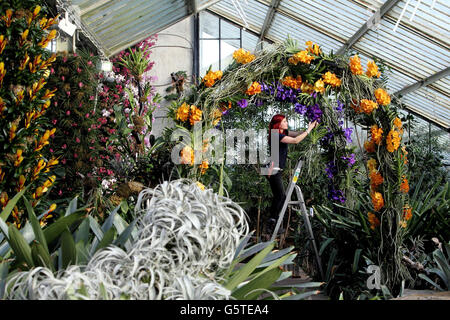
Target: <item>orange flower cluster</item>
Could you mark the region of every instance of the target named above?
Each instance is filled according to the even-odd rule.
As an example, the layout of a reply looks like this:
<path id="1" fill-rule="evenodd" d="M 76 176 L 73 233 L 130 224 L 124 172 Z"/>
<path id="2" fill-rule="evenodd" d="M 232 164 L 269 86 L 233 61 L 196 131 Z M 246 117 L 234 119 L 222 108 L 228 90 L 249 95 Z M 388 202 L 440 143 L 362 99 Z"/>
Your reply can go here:
<path id="1" fill-rule="evenodd" d="M 247 90 L 246 93 L 248 95 L 254 95 L 260 93 L 261 93 L 261 86 L 257 81 L 253 82 Z"/>
<path id="2" fill-rule="evenodd" d="M 6 71 L 4 67 L 4 62 L 0 62 L 0 87 L 2 86 L 4 77 L 5 77 L 6 73 Z"/>
<path id="3" fill-rule="evenodd" d="M 210 70 L 205 76 L 202 81 L 204 82 L 206 87 L 212 87 L 215 83 L 216 80 L 221 80 L 221 78 L 223 74 L 221 70 L 219 70 L 214 72 Z"/>
<path id="4" fill-rule="evenodd" d="M 36 94 L 43 88 L 46 83 L 44 78 L 39 78 L 41 79 L 37 82 L 33 83 L 32 88 L 30 88 L 29 87 L 28 92 L 30 99 L 30 101 L 32 101 L 36 98 Z"/>
<path id="5" fill-rule="evenodd" d="M 360 103 L 360 112 L 363 112 L 367 114 L 371 114 L 373 111 L 373 110 L 378 108 L 378 107 L 377 103 L 371 100 L 366 99 L 362 99 Z"/>
<path id="6" fill-rule="evenodd" d="M 202 116 L 202 110 L 201 110 L 194 105 L 189 105 L 185 102 L 177 109 L 176 114 L 176 120 L 179 120 L 183 122 L 187 121 L 189 119 L 191 125 L 194 125 L 196 122 L 201 120 Z"/>
<path id="7" fill-rule="evenodd" d="M 0 96 L 0 115 L 3 119 L 5 116 L 3 114 L 6 109 L 7 109 L 6 104 L 2 98 Z"/>
<path id="8" fill-rule="evenodd" d="M 189 118 L 191 126 L 192 124 L 193 126 L 196 122 L 201 121 L 202 117 L 202 110 L 198 108 L 194 105 L 193 104 L 190 108 L 190 118 Z"/>
<path id="9" fill-rule="evenodd" d="M 46 169 L 43 171 L 46 173 L 50 171 L 50 169 L 52 169 L 55 165 L 59 163 L 58 159 L 52 158 L 47 162 Z"/>
<path id="10" fill-rule="evenodd" d="M 56 36 L 57 30 L 54 29 L 50 31 L 46 36 L 44 35 L 41 40 L 38 44 L 39 47 L 45 48 L 51 40 L 55 38 Z"/>
<path id="11" fill-rule="evenodd" d="M 14 123 L 12 123 L 9 131 L 9 140 L 10 142 L 14 139 L 16 135 L 17 125 Z"/>
<path id="12" fill-rule="evenodd" d="M 366 75 L 371 78 L 374 77 L 379 78 L 381 74 L 382 73 L 378 71 L 378 68 L 374 61 L 368 61 L 367 66 L 367 68 Z"/>
<path id="13" fill-rule="evenodd" d="M 360 57 L 359 59 L 358 55 L 354 55 L 356 56 L 350 57 L 350 66 L 351 72 L 355 75 L 362 75 L 363 73 L 363 69 L 362 67 Z"/>
<path id="14" fill-rule="evenodd" d="M 48 18 L 43 17 L 39 22 L 40 27 L 44 30 L 48 29 L 48 28 L 54 24 L 58 23 L 57 18 L 58 20 L 59 15 L 54 18 L 46 19 Z"/>
<path id="15" fill-rule="evenodd" d="M 303 93 L 307 93 L 310 94 L 314 92 L 314 86 L 311 84 L 307 82 L 303 82 L 301 86 L 301 90 Z"/>
<path id="16" fill-rule="evenodd" d="M 325 83 L 330 85 L 334 87 L 338 87 L 341 85 L 341 81 L 335 74 L 328 71 L 322 76 L 323 80 Z"/>
<path id="17" fill-rule="evenodd" d="M 291 77 L 293 76 L 288 76 L 283 79 L 282 82 L 283 85 L 290 87 L 294 89 L 298 89 L 301 87 L 302 83 L 302 79 L 300 75 L 299 75 L 295 78 Z"/>
<path id="18" fill-rule="evenodd" d="M 374 93 L 378 104 L 385 106 L 389 105 L 391 103 L 391 99 L 389 95 L 384 89 L 380 88 L 377 88 Z"/>
<path id="19" fill-rule="evenodd" d="M 371 140 L 369 140 L 364 142 L 364 146 L 365 150 L 369 153 L 374 153 L 375 151 L 375 143 Z"/>
<path id="20" fill-rule="evenodd" d="M 394 126 L 400 131 L 404 130 L 401 128 L 403 127 L 402 122 L 400 118 L 396 117 L 393 122 Z"/>
<path id="21" fill-rule="evenodd" d="M 244 64 L 248 63 L 254 60 L 255 59 L 255 55 L 251 54 L 249 51 L 245 50 L 242 48 L 240 48 L 233 53 L 233 57 L 237 63 Z"/>
<path id="22" fill-rule="evenodd" d="M 382 184 L 384 180 L 382 176 L 378 171 L 375 170 L 370 173 L 370 179 L 371 189 L 375 191 L 378 186 Z"/>
<path id="23" fill-rule="evenodd" d="M 2 192 L 0 195 L 0 203 L 2 207 L 2 211 L 3 210 L 9 201 L 9 198 L 7 193 L 6 192 Z"/>
<path id="24" fill-rule="evenodd" d="M 19 47 L 22 47 L 25 43 L 27 39 L 29 33 L 29 29 L 24 30 L 20 35 L 19 42 Z"/>
<path id="25" fill-rule="evenodd" d="M 12 216 L 14 221 L 14 225 L 19 229 L 21 228 L 20 218 L 21 216 L 21 212 L 19 212 L 19 210 L 17 206 L 14 206 L 14 207 L 11 213 Z"/>
<path id="26" fill-rule="evenodd" d="M 51 129 L 53 130 L 46 130 L 44 134 L 40 139 L 38 143 L 36 139 L 35 142 L 35 146 L 36 144 L 34 151 L 40 151 L 45 145 L 49 144 L 48 138 L 49 140 L 50 136 L 54 134 L 56 130 L 56 128 Z"/>
<path id="27" fill-rule="evenodd" d="M 43 227 L 46 225 L 47 225 L 47 220 L 53 217 L 52 213 L 51 215 L 50 213 L 54 211 L 56 208 L 57 206 L 54 202 L 49 208 L 47 211 L 47 212 L 40 221 L 40 226 Z"/>
<path id="28" fill-rule="evenodd" d="M 309 53 L 314 54 L 317 56 L 322 53 L 322 52 L 318 45 L 312 42 L 312 41 L 308 41 L 304 44 L 308 45 L 306 49 Z"/>
<path id="29" fill-rule="evenodd" d="M 220 121 L 222 116 L 222 112 L 219 109 L 215 108 L 212 112 L 213 126 L 216 126 Z"/>
<path id="30" fill-rule="evenodd" d="M 367 163 L 368 169 L 369 169 L 370 187 L 371 193 L 375 192 L 377 190 L 378 186 L 382 184 L 384 181 L 384 179 L 377 169 L 377 164 L 375 159 L 371 158 Z"/>
<path id="31" fill-rule="evenodd" d="M 22 90 L 17 91 L 15 97 L 16 105 L 19 105 L 23 100 L 25 96 L 25 92 L 22 88 Z"/>
<path id="32" fill-rule="evenodd" d="M 288 59 L 288 63 L 296 65 L 300 62 L 306 64 L 310 64 L 313 59 L 314 61 L 315 57 L 310 55 L 309 55 L 307 50 L 302 51 L 298 52 Z"/>
<path id="33" fill-rule="evenodd" d="M 45 94 L 41 97 L 41 100 L 46 100 L 52 98 L 54 96 L 57 89 L 56 88 L 53 90 L 46 89 L 46 90 Z"/>
<path id="34" fill-rule="evenodd" d="M 15 159 L 14 166 L 17 167 L 19 166 L 24 159 L 23 155 L 22 157 L 23 151 L 22 149 L 17 149 L 15 155 Z"/>
<path id="35" fill-rule="evenodd" d="M 392 153 L 393 152 L 399 148 L 400 144 L 401 138 L 398 131 L 394 130 L 390 130 L 387 136 L 386 141 L 386 147 L 388 151 Z"/>
<path id="36" fill-rule="evenodd" d="M 370 212 L 368 212 L 368 219 L 370 224 L 370 228 L 373 230 L 375 230 L 376 227 L 380 225 L 380 221 L 379 220 L 374 213 Z"/>
<path id="37" fill-rule="evenodd" d="M 382 141 L 383 133 L 383 132 L 382 128 L 378 128 L 378 126 L 377 125 L 373 125 L 371 128 L 371 139 L 376 145 L 380 145 Z"/>
<path id="38" fill-rule="evenodd" d="M 38 15 L 41 9 L 41 6 L 37 5 L 33 11 L 32 15 L 31 16 L 31 20 L 34 20 Z"/>
<path id="39" fill-rule="evenodd" d="M 7 9 L 5 15 L 0 18 L 2 20 L 5 22 L 6 27 L 10 27 L 12 20 L 12 13 L 13 13 L 11 9 Z"/>
<path id="40" fill-rule="evenodd" d="M 33 181 L 37 179 L 40 173 L 44 168 L 45 170 L 46 165 L 45 161 L 42 159 L 41 158 L 38 162 L 38 163 L 34 169 L 33 170 L 32 180 L 31 178 L 32 182 Z"/>
<path id="41" fill-rule="evenodd" d="M 403 218 L 407 221 L 411 219 L 412 217 L 412 209 L 409 205 L 408 203 L 403 209 Z"/>
<path id="42" fill-rule="evenodd" d="M 2 53 L 5 48 L 7 43 L 8 43 L 8 39 L 3 36 L 5 35 L 0 35 L 0 54 L 2 54 Z"/>
<path id="43" fill-rule="evenodd" d="M 209 168 L 209 164 L 208 160 L 203 160 L 199 167 L 200 167 L 201 171 L 201 175 L 205 174 L 208 168 Z"/>
<path id="44" fill-rule="evenodd" d="M 402 176 L 403 180 L 400 186 L 400 191 L 405 194 L 409 192 L 409 184 L 407 179 L 404 175 L 403 178 Z"/>
<path id="45" fill-rule="evenodd" d="M 322 94 L 325 92 L 325 85 L 323 80 L 320 79 L 316 81 L 314 85 L 314 91 Z"/>
<path id="46" fill-rule="evenodd" d="M 199 188 L 203 191 L 205 190 L 205 187 L 201 182 L 197 181 L 196 183 Z"/>
<path id="47" fill-rule="evenodd" d="M 48 69 L 48 68 L 52 62 L 53 63 L 56 59 L 56 54 L 51 55 L 48 59 L 41 63 L 40 68 L 39 66 L 39 70 L 44 70 Z"/>
<path id="48" fill-rule="evenodd" d="M 402 162 L 406 165 L 408 162 L 407 156 L 408 152 L 407 153 L 406 148 L 404 145 L 402 148 L 402 155 L 401 153 L 400 158 L 404 161 Z"/>
<path id="49" fill-rule="evenodd" d="M 180 121 L 184 122 L 188 119 L 189 115 L 190 106 L 185 102 L 177 109 L 176 116 L 176 120 L 180 120 Z"/>
<path id="50" fill-rule="evenodd" d="M 180 163 L 182 164 L 186 164 L 193 165 L 194 163 L 194 150 L 189 146 L 185 146 L 181 151 L 181 159 Z"/>
<path id="51" fill-rule="evenodd" d="M 375 159 L 371 158 L 367 161 L 367 166 L 369 170 L 369 172 L 371 172 L 375 170 L 376 172 L 377 168 L 377 163 Z"/>
<path id="52" fill-rule="evenodd" d="M 375 211 L 379 211 L 384 205 L 384 200 L 382 195 L 380 192 L 376 192 L 376 191 L 371 193 L 372 202 Z"/>

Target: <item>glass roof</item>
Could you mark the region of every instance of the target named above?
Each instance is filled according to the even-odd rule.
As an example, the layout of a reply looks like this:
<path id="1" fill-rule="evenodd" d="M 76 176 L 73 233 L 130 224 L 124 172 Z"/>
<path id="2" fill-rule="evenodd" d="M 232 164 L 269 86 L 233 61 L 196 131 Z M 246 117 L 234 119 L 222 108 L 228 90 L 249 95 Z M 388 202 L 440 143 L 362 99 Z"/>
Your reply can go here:
<path id="1" fill-rule="evenodd" d="M 208 10 L 243 27 L 259 36 L 259 39 L 275 42 L 283 41 L 289 36 L 302 42 L 309 40 L 319 44 L 325 52 L 342 52 L 346 49 L 359 54 L 363 63 L 376 57 L 381 59 L 390 67 L 388 89 L 391 94 L 400 97 L 405 109 L 417 114 L 450 133 L 450 9 L 450 0 L 248 0 L 57 0 L 58 5 L 70 13 L 79 27 L 105 57 L 109 57 L 138 42 L 201 10 Z"/>
<path id="2" fill-rule="evenodd" d="M 390 67 L 388 87 L 390 93 L 401 98 L 404 108 L 417 114 L 450 133 L 450 26 L 448 22 L 450 17 L 450 0 L 342 0 L 222 0 L 207 9 L 247 28 L 268 40 L 276 42 L 283 41 L 289 36 L 302 42 L 310 40 L 320 45 L 325 52 L 338 52 L 348 42 L 352 43 L 348 50 L 358 53 L 363 63 L 375 57 L 381 59 Z M 241 3 L 242 13 L 235 3 Z M 414 85 L 414 90 L 405 88 Z"/>

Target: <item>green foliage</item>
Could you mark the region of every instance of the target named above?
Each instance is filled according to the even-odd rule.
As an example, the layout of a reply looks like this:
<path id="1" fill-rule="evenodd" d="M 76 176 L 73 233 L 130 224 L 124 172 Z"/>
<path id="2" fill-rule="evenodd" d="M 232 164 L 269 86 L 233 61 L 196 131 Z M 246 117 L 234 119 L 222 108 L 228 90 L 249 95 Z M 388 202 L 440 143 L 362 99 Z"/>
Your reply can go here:
<path id="1" fill-rule="evenodd" d="M 284 272 L 282 267 L 291 264 L 296 255 L 291 247 L 278 251 L 273 250 L 275 243 L 265 242 L 247 246 L 249 240 L 252 234 L 243 239 L 236 252 L 235 257 L 230 267 L 223 276 L 224 280 L 222 285 L 232 291 L 232 297 L 239 300 L 274 299 L 290 299 L 297 300 L 304 299 L 319 292 L 315 291 L 309 291 L 305 292 L 305 288 L 317 288 L 323 284 L 319 282 L 311 282 L 289 286 L 280 284 L 280 282 L 290 276 L 292 272 Z"/>
<path id="2" fill-rule="evenodd" d="M 92 175 L 95 167 L 99 165 L 101 152 L 104 147 L 102 132 L 98 128 L 102 123 L 101 109 L 95 109 L 95 100 L 97 85 L 97 74 L 96 65 L 99 58 L 93 55 L 80 51 L 76 54 L 59 53 L 53 67 L 54 71 L 49 77 L 48 81 L 51 86 L 58 89 L 54 98 L 54 106 L 46 113 L 52 124 L 57 125 L 58 129 L 54 136 L 48 155 L 59 158 L 60 164 L 58 172 L 57 170 L 58 188 L 53 188 L 52 198 L 68 197 L 82 191 L 87 194 L 99 184 Z"/>
<path id="3" fill-rule="evenodd" d="M 432 268 L 427 268 L 426 270 L 427 274 L 432 274 L 436 275 L 438 279 L 442 282 L 441 286 L 424 274 L 419 274 L 419 278 L 420 277 L 432 285 L 436 288 L 441 291 L 446 291 L 450 290 L 450 243 L 444 243 L 446 255 L 444 251 L 441 246 L 432 253 L 432 256 L 436 267 Z"/>
<path id="4" fill-rule="evenodd" d="M 313 206 L 316 214 L 311 221 L 313 224 L 313 229 L 322 236 L 318 239 L 319 245 L 319 252 L 325 273 L 325 278 L 326 284 L 325 289 L 328 295 L 332 299 L 338 299 L 341 293 L 345 299 L 356 299 L 359 295 L 363 298 L 369 298 L 375 294 L 367 289 L 366 281 L 369 275 L 364 269 L 369 265 L 377 261 L 377 253 L 379 249 L 377 245 L 380 236 L 379 232 L 370 230 L 367 216 L 361 199 L 352 210 L 351 209 L 336 205 L 332 208 L 322 205 Z M 301 236 L 299 240 L 302 245 L 309 245 Z M 312 269 L 312 274 L 316 273 L 315 277 L 319 276 L 317 269 Z M 312 252 L 308 255 L 313 259 Z"/>
<path id="5" fill-rule="evenodd" d="M 38 266 L 49 268 L 54 272 L 65 269 L 71 265 L 85 265 L 96 252 L 112 244 L 125 248 L 131 247 L 129 241 L 132 236 L 136 220 L 129 224 L 117 214 L 119 207 L 115 208 L 101 226 L 92 217 L 87 215 L 87 207 L 77 208 L 77 198 L 74 198 L 67 208 L 65 216 L 60 218 L 49 226 L 42 229 L 31 205 L 24 198 L 30 219 L 31 228 L 27 228 L 28 224 L 20 232 L 12 223 L 6 230 L 4 223 L 1 229 L 4 237 L 0 244 L 1 259 L 0 264 L 0 292 L 4 292 L 5 281 L 7 274 L 12 275 L 18 270 L 29 270 Z M 7 207 L 2 213 L 2 217 L 8 214 L 5 210 L 12 210 Z M 16 199 L 12 198 L 12 201 L 18 200 L 23 194 L 18 194 Z"/>
<path id="6" fill-rule="evenodd" d="M 436 237 L 443 239 L 450 239 L 450 222 L 448 218 L 450 210 L 450 185 L 448 181 L 443 187 L 440 187 L 443 182 L 439 179 L 430 187 L 428 183 L 423 183 L 428 173 L 424 172 L 418 182 L 414 187 L 414 191 L 410 198 L 410 205 L 412 209 L 412 217 L 408 224 L 406 236 L 411 239 L 420 236 L 429 239 Z"/>

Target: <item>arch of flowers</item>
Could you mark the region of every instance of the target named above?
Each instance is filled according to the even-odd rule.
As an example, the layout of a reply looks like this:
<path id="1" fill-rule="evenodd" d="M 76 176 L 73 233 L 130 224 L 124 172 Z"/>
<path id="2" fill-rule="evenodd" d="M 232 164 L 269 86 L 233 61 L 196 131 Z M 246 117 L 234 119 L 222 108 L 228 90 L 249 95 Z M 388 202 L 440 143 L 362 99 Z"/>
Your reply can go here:
<path id="1" fill-rule="evenodd" d="M 365 217 L 369 231 L 380 244 L 378 255 L 393 257 L 387 265 L 381 266 L 387 279 L 397 279 L 402 272 L 400 247 L 411 215 L 411 210 L 408 204 L 407 153 L 402 143 L 403 125 L 386 89 L 386 77 L 382 75 L 383 67 L 370 60 L 364 69 L 358 56 L 341 56 L 323 53 L 320 46 L 308 41 L 304 47 L 299 47 L 296 41 L 289 39 L 283 43 L 272 46 L 254 54 L 242 49 L 235 51 L 233 55 L 234 61 L 224 72 L 209 70 L 203 78 L 195 93 L 183 98 L 180 103 L 174 104 L 169 113 L 177 124 L 190 130 L 196 122 L 201 121 L 204 130 L 217 126 L 230 108 L 248 109 L 275 101 L 289 102 L 296 113 L 303 115 L 309 121 L 319 120 L 320 124 L 315 133 L 326 161 L 324 173 L 329 180 L 328 196 L 330 200 L 344 206 L 346 199 L 345 177 L 355 166 L 355 152 L 359 152 L 364 160 L 365 176 L 369 183 L 367 203 L 363 204 L 367 209 Z M 344 127 L 344 117 L 367 129 L 367 139 L 364 143 L 358 140 L 359 150 L 354 151 L 348 145 L 351 140 L 352 129 Z M 189 164 L 199 179 L 208 169 L 208 159 L 204 159 L 199 165 L 193 163 L 194 153 L 192 147 L 186 146 L 181 153 L 183 163 Z"/>

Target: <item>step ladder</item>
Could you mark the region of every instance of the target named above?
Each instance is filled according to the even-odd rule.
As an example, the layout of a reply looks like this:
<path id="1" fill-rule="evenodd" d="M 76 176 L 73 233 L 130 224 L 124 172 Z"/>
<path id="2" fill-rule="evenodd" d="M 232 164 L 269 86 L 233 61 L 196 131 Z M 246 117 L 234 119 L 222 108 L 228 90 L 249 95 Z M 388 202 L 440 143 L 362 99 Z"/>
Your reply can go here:
<path id="1" fill-rule="evenodd" d="M 300 209 L 293 208 L 296 210 L 300 210 L 302 214 L 305 224 L 307 231 L 311 237 L 309 239 L 312 243 L 316 258 L 317 263 L 321 274 L 322 280 L 325 280 L 320 257 L 317 248 L 309 217 L 304 200 L 302 191 L 300 187 L 296 184 L 303 164 L 303 160 L 299 160 L 296 166 L 292 180 L 289 185 L 284 203 L 282 208 L 279 214 L 279 218 L 270 241 L 274 241 L 277 235 L 279 229 L 283 220 L 288 205 L 298 205 Z M 294 190 L 295 190 L 297 197 L 298 201 L 292 201 L 291 197 Z"/>

